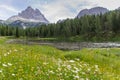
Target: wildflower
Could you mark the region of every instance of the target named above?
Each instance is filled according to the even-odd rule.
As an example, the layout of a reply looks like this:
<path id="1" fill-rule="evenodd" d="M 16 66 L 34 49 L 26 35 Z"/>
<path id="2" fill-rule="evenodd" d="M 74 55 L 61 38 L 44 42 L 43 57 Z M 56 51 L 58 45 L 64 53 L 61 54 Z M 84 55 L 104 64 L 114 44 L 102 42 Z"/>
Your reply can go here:
<path id="1" fill-rule="evenodd" d="M 14 72 L 12 75 L 13 76 L 15 76 Z"/>
<path id="2" fill-rule="evenodd" d="M 86 80 L 89 80 L 87 77 Z"/>
<path id="3" fill-rule="evenodd" d="M 0 70 L 0 73 L 2 73 L 2 70 Z"/>
<path id="4" fill-rule="evenodd" d="M 99 72 L 99 68 L 98 68 L 94 70 L 96 71 L 94 72 Z"/>
<path id="5" fill-rule="evenodd" d="M 12 66 L 12 64 L 10 63 L 7 64 L 10 66 Z"/>
<path id="6" fill-rule="evenodd" d="M 95 65 L 96 68 L 98 68 L 98 65 Z"/>
<path id="7" fill-rule="evenodd" d="M 17 52 L 19 50 L 16 49 L 13 51 Z"/>
<path id="8" fill-rule="evenodd" d="M 49 73 L 54 74 L 54 72 L 53 71 L 49 71 Z"/>
<path id="9" fill-rule="evenodd" d="M 58 67 L 58 70 L 61 71 L 61 68 Z"/>
<path id="10" fill-rule="evenodd" d="M 7 67 L 7 65 L 6 64 L 2 64 L 2 66 Z"/>
<path id="11" fill-rule="evenodd" d="M 82 72 L 83 76 L 85 73 L 86 72 Z"/>
<path id="12" fill-rule="evenodd" d="M 9 55 L 11 53 L 8 52 L 7 54 Z"/>
<path id="13" fill-rule="evenodd" d="M 79 66 L 82 67 L 81 63 Z"/>
<path id="14" fill-rule="evenodd" d="M 72 72 L 77 74 L 79 72 L 76 70 L 72 70 Z"/>
<path id="15" fill-rule="evenodd" d="M 87 67 L 89 65 L 87 64 L 82 64 Z"/>
<path id="16" fill-rule="evenodd" d="M 90 70 L 92 69 L 88 69 L 88 72 L 92 71 Z"/>
<path id="17" fill-rule="evenodd" d="M 79 76 L 78 75 L 73 77 L 76 79 L 79 79 Z"/>
<path id="18" fill-rule="evenodd" d="M 44 62 L 43 65 L 47 65 L 49 63 Z"/>
<path id="19" fill-rule="evenodd" d="M 70 60 L 69 62 L 74 63 L 75 61 L 74 60 Z"/>
<path id="20" fill-rule="evenodd" d="M 61 71 L 60 75 L 64 74 L 62 73 Z"/>
<path id="21" fill-rule="evenodd" d="M 80 78 L 80 80 L 84 80 L 84 78 Z"/>
<path id="22" fill-rule="evenodd" d="M 76 67 L 73 68 L 78 71 L 80 70 Z"/>
<path id="23" fill-rule="evenodd" d="M 9 52 L 11 53 L 13 51 L 10 50 Z"/>
<path id="24" fill-rule="evenodd" d="M 70 69 L 71 69 L 71 65 L 67 65 L 67 68 Z"/>
<path id="25" fill-rule="evenodd" d="M 4 56 L 7 56 L 7 54 L 4 54 Z"/>

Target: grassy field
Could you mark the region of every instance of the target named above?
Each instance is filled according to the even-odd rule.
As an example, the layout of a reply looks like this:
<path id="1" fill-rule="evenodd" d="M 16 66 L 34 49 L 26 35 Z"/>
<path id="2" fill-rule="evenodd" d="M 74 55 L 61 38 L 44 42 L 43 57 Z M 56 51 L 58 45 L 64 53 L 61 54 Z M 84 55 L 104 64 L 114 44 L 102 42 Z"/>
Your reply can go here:
<path id="1" fill-rule="evenodd" d="M 5 37 L 0 37 L 0 80 L 120 80 L 120 48 L 111 48 L 104 49 L 106 48 L 94 49 L 83 49 L 79 51 L 65 51 L 59 50 L 53 47 L 48 46 L 30 45 L 11 44 L 7 44 L 4 42 L 8 39 Z"/>

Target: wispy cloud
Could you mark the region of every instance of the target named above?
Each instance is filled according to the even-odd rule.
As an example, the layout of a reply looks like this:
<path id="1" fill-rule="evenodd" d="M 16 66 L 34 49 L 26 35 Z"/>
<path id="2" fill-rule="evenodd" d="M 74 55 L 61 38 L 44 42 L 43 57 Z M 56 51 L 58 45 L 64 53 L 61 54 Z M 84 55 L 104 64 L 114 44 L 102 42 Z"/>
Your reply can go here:
<path id="1" fill-rule="evenodd" d="M 53 1 L 49 0 L 50 1 L 52 2 L 49 2 L 48 4 L 48 0 L 44 1 L 44 2 L 37 4 L 31 4 L 32 6 L 38 8 L 43 12 L 50 22 L 55 22 L 60 19 L 70 18 L 74 18 L 79 12 L 80 11 L 83 9 L 88 8 L 88 9 L 96 6 L 101 6 L 109 9 L 112 10 L 120 6 L 119 3 L 120 5 L 120 0 L 55 0 Z M 41 1 L 36 0 L 39 2 Z"/>
<path id="2" fill-rule="evenodd" d="M 3 19 L 4 20 L 13 15 L 17 14 L 17 13 L 20 11 L 10 6 L 4 5 L 0 5 L 0 19 Z"/>
<path id="3" fill-rule="evenodd" d="M 54 1 L 49 3 L 45 2 L 47 3 L 42 5 L 36 4 L 31 5 L 33 6 L 40 9 L 45 15 L 49 20 L 49 21 L 54 22 L 55 22 L 60 19 L 73 18 L 75 17 L 80 10 L 88 7 L 93 7 L 94 3 L 89 2 L 91 1 L 83 0 L 78 1 L 80 0 L 73 0 L 75 1 L 71 0 L 56 0 Z"/>
<path id="4" fill-rule="evenodd" d="M 2 9 L 12 12 L 16 13 L 20 10 L 18 10 L 10 6 L 4 5 L 0 5 L 0 9 Z"/>

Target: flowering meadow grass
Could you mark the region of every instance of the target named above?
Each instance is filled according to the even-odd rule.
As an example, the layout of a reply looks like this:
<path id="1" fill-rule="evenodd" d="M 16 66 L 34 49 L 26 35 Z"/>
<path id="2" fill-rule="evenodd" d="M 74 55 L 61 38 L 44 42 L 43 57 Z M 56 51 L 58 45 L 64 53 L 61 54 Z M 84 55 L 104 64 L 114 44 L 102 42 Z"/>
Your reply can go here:
<path id="1" fill-rule="evenodd" d="M 120 49 L 118 48 L 104 49 L 85 49 L 78 51 L 65 51 L 59 50 L 53 47 L 48 46 L 30 45 L 9 44 L 4 43 L 5 39 L 0 37 L 0 80 L 120 80 Z"/>

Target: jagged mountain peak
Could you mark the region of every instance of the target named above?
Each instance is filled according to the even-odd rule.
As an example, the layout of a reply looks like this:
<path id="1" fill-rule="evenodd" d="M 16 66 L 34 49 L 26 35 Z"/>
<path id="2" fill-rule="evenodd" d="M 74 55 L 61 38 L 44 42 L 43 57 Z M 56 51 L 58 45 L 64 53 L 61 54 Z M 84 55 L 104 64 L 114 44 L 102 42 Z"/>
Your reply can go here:
<path id="1" fill-rule="evenodd" d="M 39 9 L 34 9 L 30 6 L 29 5 L 26 9 L 19 13 L 18 14 L 18 15 L 13 16 L 8 19 L 7 21 L 12 22 L 17 21 L 15 20 L 20 20 L 24 22 L 38 22 L 45 23 L 49 23 L 49 22 L 45 17 L 40 11 Z"/>
<path id="2" fill-rule="evenodd" d="M 28 6 L 27 9 L 34 9 L 30 6 Z"/>
<path id="3" fill-rule="evenodd" d="M 107 8 L 99 7 L 94 7 L 90 9 L 85 9 L 81 10 L 77 16 L 77 18 L 79 18 L 85 15 L 94 15 L 103 14 L 109 11 Z"/>

